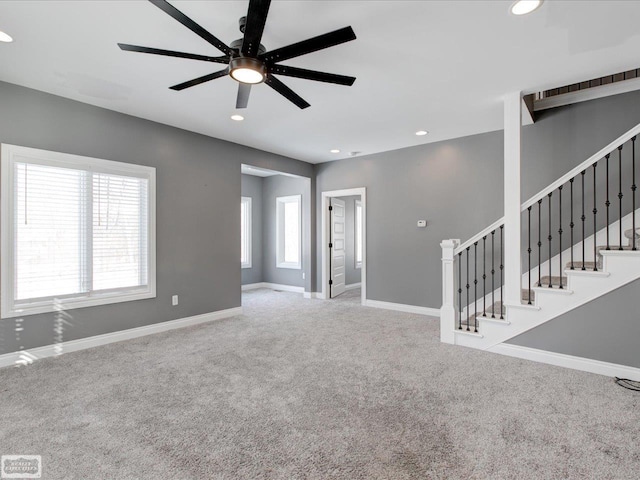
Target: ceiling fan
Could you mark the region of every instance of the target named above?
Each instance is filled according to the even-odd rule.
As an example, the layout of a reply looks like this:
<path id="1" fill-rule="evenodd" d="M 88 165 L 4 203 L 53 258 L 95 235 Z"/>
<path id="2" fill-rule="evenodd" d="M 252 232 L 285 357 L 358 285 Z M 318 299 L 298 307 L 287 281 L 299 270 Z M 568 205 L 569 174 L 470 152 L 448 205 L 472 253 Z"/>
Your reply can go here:
<path id="1" fill-rule="evenodd" d="M 240 31 L 245 35 L 228 46 L 165 0 L 149 0 L 149 1 L 222 52 L 223 56 L 208 56 L 119 43 L 121 50 L 182 58 L 228 65 L 225 69 L 169 87 L 174 90 L 179 91 L 228 75 L 239 83 L 236 108 L 247 108 L 251 85 L 263 82 L 303 110 L 311 105 L 274 76 L 279 75 L 350 86 L 357 78 L 293 67 L 279 64 L 280 62 L 347 42 L 356 39 L 354 31 L 350 26 L 283 47 L 269 51 L 260 43 L 265 25 L 271 0 L 250 0 L 247 16 L 240 18 Z"/>

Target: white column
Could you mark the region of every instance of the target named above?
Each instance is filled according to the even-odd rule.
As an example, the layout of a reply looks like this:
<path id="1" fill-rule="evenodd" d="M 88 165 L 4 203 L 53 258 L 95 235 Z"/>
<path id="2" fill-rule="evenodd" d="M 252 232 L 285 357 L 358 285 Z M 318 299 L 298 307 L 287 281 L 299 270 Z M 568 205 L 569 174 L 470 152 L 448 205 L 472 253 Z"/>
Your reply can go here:
<path id="1" fill-rule="evenodd" d="M 521 304 L 521 213 L 520 209 L 521 201 L 521 133 L 522 95 L 519 91 L 508 94 L 504 98 L 504 216 L 505 220 L 504 233 L 504 301 L 505 305 Z"/>
<path id="2" fill-rule="evenodd" d="M 443 240 L 440 245 L 442 249 L 442 286 L 443 302 L 440 311 L 440 330 L 441 342 L 453 344 L 455 339 L 454 332 L 456 325 L 456 313 L 455 302 L 456 280 L 454 269 L 454 250 L 460 244 L 460 240 Z"/>

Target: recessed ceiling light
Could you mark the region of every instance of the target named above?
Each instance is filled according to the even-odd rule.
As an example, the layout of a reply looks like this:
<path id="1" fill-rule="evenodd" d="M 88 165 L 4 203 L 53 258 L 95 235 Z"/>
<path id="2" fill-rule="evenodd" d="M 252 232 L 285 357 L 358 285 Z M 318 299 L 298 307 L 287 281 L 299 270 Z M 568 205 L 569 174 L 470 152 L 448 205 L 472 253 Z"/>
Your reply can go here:
<path id="1" fill-rule="evenodd" d="M 6 33 L 2 31 L 0 31 L 0 42 L 3 42 L 8 43 L 13 42 L 13 38 L 9 35 Z"/>
<path id="2" fill-rule="evenodd" d="M 243 121 L 244 119 L 244 117 L 240 115 L 236 114 L 235 114 L 230 117 L 230 118 L 235 121 Z"/>
<path id="3" fill-rule="evenodd" d="M 544 0 L 518 0 L 511 5 L 510 10 L 511 13 L 519 16 L 528 14 L 534 11 L 539 8 L 542 4 Z"/>
<path id="4" fill-rule="evenodd" d="M 334 149 L 330 150 L 330 152 L 331 153 L 335 154 L 340 153 L 340 150 L 338 149 Z"/>
<path id="5" fill-rule="evenodd" d="M 415 135 L 419 136 L 423 136 L 428 134 L 428 131 L 422 130 L 415 132 Z"/>

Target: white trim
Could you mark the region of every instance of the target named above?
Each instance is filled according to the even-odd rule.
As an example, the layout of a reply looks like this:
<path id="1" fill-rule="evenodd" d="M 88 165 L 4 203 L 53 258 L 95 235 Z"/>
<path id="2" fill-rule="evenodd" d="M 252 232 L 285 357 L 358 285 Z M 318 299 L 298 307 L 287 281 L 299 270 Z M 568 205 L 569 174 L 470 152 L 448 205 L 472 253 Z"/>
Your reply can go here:
<path id="1" fill-rule="evenodd" d="M 634 91 L 640 89 L 640 78 L 635 78 L 617 82 L 611 83 L 573 92 L 570 92 L 541 99 L 534 102 L 534 111 L 538 111 L 596 99 Z"/>
<path id="2" fill-rule="evenodd" d="M 257 283 L 242 285 L 242 291 L 246 291 L 263 288 L 290 292 L 299 293 L 304 293 L 304 287 L 287 285 L 282 284 L 278 284 L 266 282 Z"/>
<path id="3" fill-rule="evenodd" d="M 587 358 L 552 352 L 504 343 L 490 347 L 487 351 L 504 355 L 538 362 L 572 369 L 613 377 L 625 378 L 640 382 L 640 368 L 631 367 Z"/>
<path id="4" fill-rule="evenodd" d="M 248 269 L 252 268 L 252 198 L 250 197 L 241 196 L 241 208 L 246 204 L 246 211 L 245 215 L 246 225 L 241 225 L 241 238 L 243 232 L 245 237 L 244 239 L 245 249 L 247 255 L 247 262 L 241 262 L 241 269 Z"/>
<path id="5" fill-rule="evenodd" d="M 356 283 L 345 285 L 345 290 L 351 290 L 361 288 L 362 284 L 363 283 L 360 282 Z"/>
<path id="6" fill-rule="evenodd" d="M 362 203 L 362 256 L 361 279 L 361 304 L 365 305 L 366 301 L 367 269 L 367 220 L 366 187 L 355 188 L 329 191 L 322 192 L 320 205 L 321 211 L 321 238 L 322 243 L 320 248 L 322 264 L 321 265 L 321 291 L 317 293 L 317 298 L 328 299 L 329 261 L 328 245 L 329 215 L 327 215 L 330 198 L 359 195 Z"/>
<path id="7" fill-rule="evenodd" d="M 298 269 L 302 269 L 302 232 L 303 228 L 302 223 L 302 194 L 284 196 L 276 197 L 276 268 Z M 284 206 L 288 203 L 296 203 L 298 206 L 298 257 L 297 262 L 288 262 L 284 260 L 285 256 L 284 233 Z"/>
<path id="8" fill-rule="evenodd" d="M 425 307 L 403 304 L 394 303 L 374 300 L 366 299 L 364 306 L 375 308 L 398 311 L 407 313 L 411 313 L 436 317 L 440 317 L 440 309 L 436 308 Z"/>
<path id="9" fill-rule="evenodd" d="M 362 259 L 358 260 L 357 251 L 358 253 L 358 245 L 360 242 L 360 237 L 362 233 L 358 234 L 358 227 L 360 223 L 360 232 L 362 232 L 362 201 L 357 199 L 354 202 L 354 260 L 354 269 L 362 269 Z M 358 209 L 360 209 L 360 222 L 358 222 Z M 360 253 L 362 254 L 362 250 Z"/>
<path id="10" fill-rule="evenodd" d="M 304 292 L 303 297 L 306 299 L 319 299 L 320 297 L 318 293 L 316 292 Z"/>
<path id="11" fill-rule="evenodd" d="M 2 259 L 0 314 L 1 318 L 11 318 L 30 315 L 152 298 L 156 298 L 156 169 L 152 167 L 39 149 L 8 144 L 2 144 L 0 148 L 0 178 L 2 182 L 0 216 L 1 225 L 0 232 L 0 255 Z M 44 165 L 96 173 L 112 174 L 144 179 L 148 180 L 147 219 L 148 224 L 147 239 L 147 285 L 107 291 L 91 291 L 66 297 L 41 299 L 31 303 L 15 304 L 14 293 L 14 279 L 15 265 L 13 261 L 14 254 L 13 213 L 14 190 L 13 183 L 15 157 L 24 157 L 31 164 Z"/>
<path id="12" fill-rule="evenodd" d="M 45 346 L 27 350 L 0 355 L 0 367 L 16 366 L 29 364 L 36 360 L 104 345 L 176 329 L 210 322 L 243 314 L 242 306 L 229 309 L 222 310 L 154 324 L 95 336 Z"/>

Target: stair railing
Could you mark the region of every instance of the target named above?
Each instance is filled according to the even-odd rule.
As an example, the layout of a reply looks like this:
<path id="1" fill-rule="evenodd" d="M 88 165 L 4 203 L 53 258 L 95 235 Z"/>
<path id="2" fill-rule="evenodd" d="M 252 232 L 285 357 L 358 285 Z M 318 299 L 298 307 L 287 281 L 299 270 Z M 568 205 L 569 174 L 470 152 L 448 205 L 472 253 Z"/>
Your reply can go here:
<path id="1" fill-rule="evenodd" d="M 564 289 L 562 256 L 564 227 L 569 227 L 570 260 L 566 268 L 597 271 L 599 267 L 596 235 L 599 207 L 604 207 L 606 222 L 606 250 L 611 249 L 610 232 L 610 217 L 616 213 L 619 221 L 617 249 L 624 250 L 622 228 L 623 200 L 630 189 L 633 233 L 628 247 L 637 251 L 636 227 L 636 139 L 640 129 L 638 124 L 522 204 L 521 211 L 525 217 L 520 225 L 527 228 L 525 262 L 528 268 L 525 302 L 531 305 L 534 287 L 558 288 Z M 441 341 L 454 344 L 454 331 L 474 333 L 479 331 L 478 318 L 504 319 L 502 296 L 504 263 L 503 244 L 505 223 L 503 217 L 463 243 L 455 239 L 441 242 L 443 269 L 443 302 L 441 310 Z M 587 232 L 587 216 L 590 212 L 593 220 L 593 262 L 589 261 L 584 243 Z M 536 268 L 532 261 L 532 220 L 537 223 L 537 254 L 537 281 L 532 284 L 532 273 Z M 617 212 L 611 212 L 612 202 L 610 184 L 612 167 L 617 191 Z M 598 190 L 598 174 L 597 167 L 604 165 L 604 180 L 606 188 Z M 555 270 L 552 261 L 556 247 L 559 254 L 559 263 Z M 623 169 L 627 161 L 631 162 L 629 178 Z M 594 188 L 587 199 L 587 190 L 589 180 Z M 478 297 L 479 277 L 482 281 L 482 296 Z M 554 282 L 554 271 L 557 271 L 559 280 Z M 478 269 L 482 264 L 482 276 L 478 277 Z M 542 272 L 543 263 L 547 268 L 545 277 Z M 546 245 L 543 244 L 543 233 L 546 234 Z M 479 302 L 483 305 L 480 314 Z M 579 256 L 576 261 L 576 250 Z"/>
<path id="2" fill-rule="evenodd" d="M 623 200 L 630 190 L 632 219 L 634 233 L 636 228 L 636 182 L 635 171 L 636 139 L 640 131 L 640 124 L 609 144 L 522 204 L 521 209 L 523 216 L 523 235 L 527 245 L 526 266 L 529 272 L 526 287 L 528 304 L 531 304 L 533 288 L 539 287 L 565 289 L 564 268 L 597 271 L 601 268 L 596 237 L 598 226 L 598 213 L 605 212 L 606 249 L 611 250 L 610 228 L 612 215 L 616 216 L 618 221 L 617 243 L 614 247 L 621 251 L 625 248 L 622 224 L 623 212 Z M 537 236 L 537 281 L 532 284 L 531 271 L 536 268 L 532 263 L 531 236 Z M 563 265 L 563 234 L 569 228 L 570 259 L 567 265 Z M 593 252 L 587 252 L 585 238 L 590 235 L 588 230 L 593 232 Z M 618 202 L 617 211 L 613 212 L 611 190 L 613 184 Z M 604 167 L 604 176 L 598 184 L 598 166 Z M 635 234 L 631 236 L 631 249 L 636 250 Z M 537 222 L 537 233 L 531 231 L 531 221 Z M 555 253 L 559 253 L 557 264 L 552 263 Z M 544 233 L 547 241 L 544 247 L 542 240 Z M 566 211 L 568 206 L 569 213 L 568 225 Z M 543 272 L 543 263 L 548 268 Z M 566 197 L 563 203 L 563 191 Z"/>

